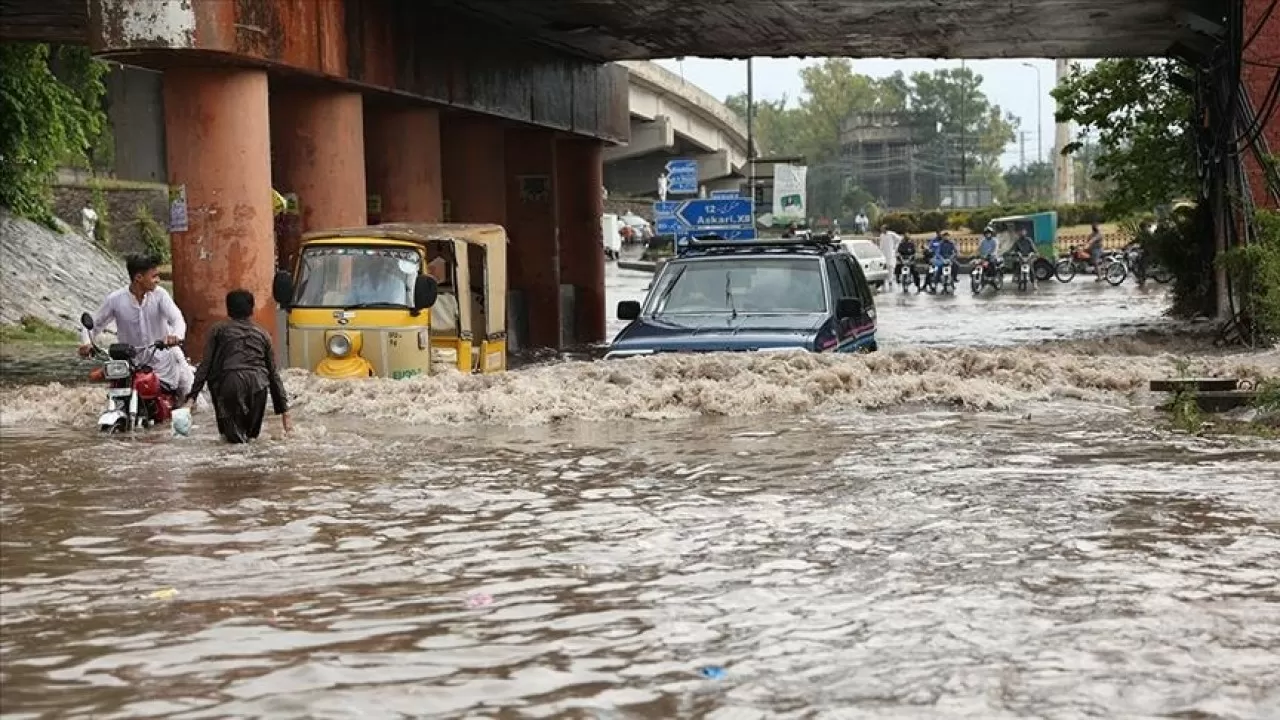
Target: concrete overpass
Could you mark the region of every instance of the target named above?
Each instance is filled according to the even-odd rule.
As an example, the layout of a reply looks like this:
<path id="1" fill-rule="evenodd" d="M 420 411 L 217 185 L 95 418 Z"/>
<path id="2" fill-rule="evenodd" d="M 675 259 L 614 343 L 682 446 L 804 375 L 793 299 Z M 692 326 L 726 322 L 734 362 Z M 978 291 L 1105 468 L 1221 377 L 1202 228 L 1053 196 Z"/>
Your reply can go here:
<path id="1" fill-rule="evenodd" d="M 705 91 L 657 64 L 646 61 L 625 61 L 620 63 L 629 72 L 629 109 L 631 120 L 631 140 L 626 146 L 606 148 L 603 155 L 605 184 L 610 192 L 631 196 L 656 194 L 656 178 L 671 157 L 692 157 L 698 160 L 700 182 L 710 190 L 735 188 L 740 185 L 747 159 L 747 133 L 745 123 L 731 110 Z"/>
<path id="2" fill-rule="evenodd" d="M 1231 0 L 551 0 L 0 0 L 0 39 L 84 43 L 100 55 L 163 72 L 168 181 L 186 186 L 191 227 L 174 235 L 174 273 L 179 303 L 192 321 L 191 351 L 199 354 L 204 328 L 220 314 L 221 295 L 231 286 L 246 286 L 266 298 L 277 257 L 290 257 L 291 237 L 272 247 L 270 187 L 299 192 L 304 228 L 365 223 L 367 194 L 381 195 L 384 219 L 448 219 L 503 223 L 512 237 L 510 279 L 524 313 L 528 344 L 555 347 L 573 322 L 580 340 L 601 339 L 604 331 L 602 249 L 598 238 L 604 148 L 628 142 L 632 123 L 625 68 L 606 63 L 669 57 L 834 56 L 952 58 L 1171 56 L 1195 58 L 1195 68 L 1221 67 L 1222 56 Z M 1275 71 L 1279 15 L 1269 12 L 1270 0 L 1240 0 L 1248 28 L 1267 23 L 1244 74 L 1250 97 L 1259 104 Z M 561 303 L 565 285 L 577 294 L 572 303 Z M 1280 148 L 1273 121 L 1263 131 Z M 571 319 L 559 311 L 569 305 L 578 309 Z M 1191 70 L 1200 80 L 1217 70 Z M 1235 137 L 1234 127 L 1212 137 Z"/>

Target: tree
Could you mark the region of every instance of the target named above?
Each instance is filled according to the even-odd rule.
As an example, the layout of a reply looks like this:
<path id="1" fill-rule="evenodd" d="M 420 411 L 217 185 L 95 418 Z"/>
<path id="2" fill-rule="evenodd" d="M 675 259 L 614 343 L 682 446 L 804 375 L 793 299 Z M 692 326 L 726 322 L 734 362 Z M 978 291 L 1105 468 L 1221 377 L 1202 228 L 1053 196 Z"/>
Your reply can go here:
<path id="1" fill-rule="evenodd" d="M 958 183 L 963 175 L 970 184 L 977 180 L 992 185 L 1002 184 L 1000 158 L 1009 144 L 1015 140 L 1020 120 L 990 102 L 981 89 L 983 77 L 966 67 L 914 73 L 908 85 L 908 105 L 912 110 L 933 117 L 937 123 L 932 139 Z"/>
<path id="2" fill-rule="evenodd" d="M 976 181 L 988 183 L 1001 196 L 1005 186 L 998 162 L 1019 121 L 991 104 L 980 88 L 982 78 L 966 68 L 916 74 L 908 78 L 899 72 L 884 78 L 874 78 L 854 72 L 854 64 L 847 59 L 832 58 L 800 70 L 804 90 L 794 108 L 786 100 L 755 103 L 754 129 L 758 148 L 762 154 L 803 156 L 810 167 L 808 201 L 811 214 L 837 216 L 848 213 L 847 195 L 855 168 L 842 155 L 842 131 L 851 117 L 860 113 L 916 111 L 934 119 L 935 131 L 923 140 L 933 148 L 921 173 L 934 172 L 940 166 L 958 182 L 962 146 L 968 174 Z M 726 104 L 745 119 L 747 106 L 745 94 L 728 97 Z"/>
<path id="3" fill-rule="evenodd" d="M 86 157 L 92 141 L 100 136 L 105 120 L 100 100 L 105 92 L 101 79 L 106 66 L 91 57 L 85 48 L 60 48 L 53 52 L 48 45 L 21 43 L 0 43 L 0 205 L 21 216 L 52 223 L 51 184 L 59 163 Z M 57 57 L 71 79 L 64 83 L 50 70 L 51 57 Z"/>
<path id="4" fill-rule="evenodd" d="M 1052 164 L 1047 162 L 1035 162 L 1022 167 L 1011 169 L 1004 174 L 1004 180 L 1008 190 L 1005 197 L 1009 203 L 1030 203 L 1047 201 L 1052 197 L 1054 182 L 1054 169 Z"/>
<path id="5" fill-rule="evenodd" d="M 756 101 L 753 132 L 755 145 L 760 156 L 782 156 L 798 154 L 797 133 L 795 127 L 799 118 L 795 110 L 787 108 L 788 101 L 785 97 L 777 101 Z M 731 96 L 725 100 L 725 105 L 735 112 L 741 119 L 746 120 L 747 97 L 745 93 Z"/>
<path id="6" fill-rule="evenodd" d="M 1179 66 L 1176 60 L 1160 59 L 1125 59 L 1104 59 L 1087 71 L 1075 64 L 1066 80 L 1051 93 L 1059 104 L 1058 122 L 1075 122 L 1082 131 L 1098 136 L 1091 179 L 1107 182 L 1106 206 L 1110 214 L 1149 213 L 1157 206 L 1194 194 L 1196 149 L 1191 131 L 1193 101 L 1189 94 L 1171 81 Z M 1067 146 L 1064 151 L 1078 156 L 1087 147 L 1079 142 Z"/>

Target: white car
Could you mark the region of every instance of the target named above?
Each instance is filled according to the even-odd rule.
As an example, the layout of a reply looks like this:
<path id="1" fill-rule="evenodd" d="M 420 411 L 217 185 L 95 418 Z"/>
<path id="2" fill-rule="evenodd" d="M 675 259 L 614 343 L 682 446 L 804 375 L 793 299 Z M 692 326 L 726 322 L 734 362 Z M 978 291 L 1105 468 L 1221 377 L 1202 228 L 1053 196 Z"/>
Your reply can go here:
<path id="1" fill-rule="evenodd" d="M 868 284 L 875 288 L 882 288 L 889 277 L 890 270 L 884 255 L 876 245 L 868 240 L 845 240 L 844 244 L 849 252 L 855 256 L 861 266 Z"/>

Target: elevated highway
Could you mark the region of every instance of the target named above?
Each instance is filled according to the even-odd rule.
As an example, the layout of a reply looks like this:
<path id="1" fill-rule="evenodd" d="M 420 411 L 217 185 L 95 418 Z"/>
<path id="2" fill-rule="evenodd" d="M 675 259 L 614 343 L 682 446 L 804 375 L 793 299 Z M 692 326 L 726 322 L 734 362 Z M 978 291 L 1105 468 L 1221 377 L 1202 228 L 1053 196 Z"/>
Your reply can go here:
<path id="1" fill-rule="evenodd" d="M 631 123 L 629 144 L 611 147 L 603 152 L 605 186 L 612 192 L 632 196 L 656 193 L 656 179 L 671 157 L 692 157 L 698 160 L 700 182 L 710 190 L 736 188 L 741 181 L 748 156 L 746 124 L 730 109 L 702 89 L 655 63 L 646 61 L 625 61 L 618 63 L 627 69 L 629 77 L 628 103 Z"/>

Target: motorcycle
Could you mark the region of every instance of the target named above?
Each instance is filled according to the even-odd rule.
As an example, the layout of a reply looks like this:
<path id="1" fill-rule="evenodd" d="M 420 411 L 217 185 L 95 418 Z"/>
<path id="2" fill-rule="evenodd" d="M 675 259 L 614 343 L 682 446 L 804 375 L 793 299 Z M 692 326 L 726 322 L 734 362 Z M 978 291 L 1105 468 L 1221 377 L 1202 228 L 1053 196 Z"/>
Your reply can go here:
<path id="1" fill-rule="evenodd" d="M 96 345 L 92 346 L 90 357 L 103 361 L 102 365 L 90 372 L 90 381 L 107 383 L 107 407 L 98 420 L 99 431 L 106 433 L 125 433 L 167 422 L 171 419 L 173 409 L 179 401 L 175 391 L 165 386 L 150 366 L 138 359 L 145 354 L 167 349 L 167 345 L 161 340 L 151 345 L 139 347 L 120 343 L 113 344 L 105 351 Z M 93 318 L 86 312 L 81 317 L 81 324 L 92 333 Z"/>
<path id="2" fill-rule="evenodd" d="M 1025 291 L 1032 282 L 1031 261 L 1033 255 L 1018 254 L 1018 265 L 1017 288 L 1021 291 Z"/>
<path id="3" fill-rule="evenodd" d="M 954 283 L 952 262 L 948 261 L 943 264 L 939 271 L 939 280 L 941 287 L 942 293 L 954 293 Z"/>
<path id="4" fill-rule="evenodd" d="M 982 258 L 974 261 L 971 273 L 971 283 L 972 291 L 975 295 L 980 293 L 985 286 L 989 285 L 997 291 L 1001 290 L 1003 279 L 1003 269 L 995 262 L 989 258 Z"/>
<path id="5" fill-rule="evenodd" d="M 914 285 L 913 268 L 914 259 L 903 256 L 898 256 L 898 279 L 904 293 L 909 292 L 910 287 Z"/>

